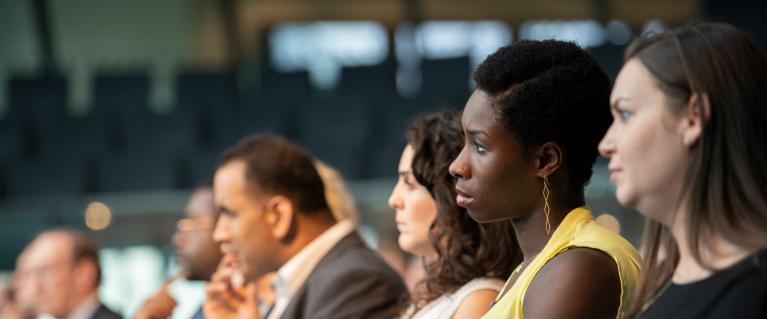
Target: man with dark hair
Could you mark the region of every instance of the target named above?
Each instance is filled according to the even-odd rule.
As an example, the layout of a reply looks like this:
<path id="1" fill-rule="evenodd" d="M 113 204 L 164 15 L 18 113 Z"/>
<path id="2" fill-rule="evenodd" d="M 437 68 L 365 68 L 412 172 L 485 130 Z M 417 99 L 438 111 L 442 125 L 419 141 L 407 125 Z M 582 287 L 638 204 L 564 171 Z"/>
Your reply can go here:
<path id="1" fill-rule="evenodd" d="M 215 200 L 220 213 L 213 237 L 220 244 L 225 257 L 207 290 L 205 313 L 208 319 L 239 317 L 288 318 L 391 318 L 398 314 L 398 302 L 407 292 L 400 278 L 381 258 L 368 248 L 354 230 L 354 224 L 349 221 L 336 222 L 326 202 L 323 184 L 314 166 L 312 157 L 297 146 L 282 138 L 271 135 L 256 134 L 246 138 L 223 154 L 214 179 Z M 276 272 L 272 284 L 275 298 L 273 303 L 257 304 L 255 281 L 270 272 Z"/>
<path id="2" fill-rule="evenodd" d="M 40 234 L 28 245 L 23 254 L 26 265 L 27 276 L 36 277 L 37 287 L 37 298 L 35 305 L 37 312 L 43 316 L 50 316 L 57 319 L 117 319 L 121 317 L 99 302 L 98 297 L 98 289 L 101 277 L 101 271 L 98 261 L 98 249 L 91 239 L 85 234 L 78 231 L 66 229 L 55 229 L 46 231 Z"/>
<path id="3" fill-rule="evenodd" d="M 179 275 L 168 280 L 151 298 L 147 299 L 137 312 L 135 319 L 169 318 L 177 304 L 168 292 L 168 286 L 175 278 L 184 277 L 189 280 L 197 280 L 210 281 L 221 259 L 221 252 L 212 238 L 212 233 L 218 214 L 214 204 L 212 187 L 208 185 L 197 188 L 189 198 L 185 211 L 185 218 L 180 219 L 177 224 L 177 229 L 173 237 L 176 253 L 176 258 L 181 270 Z M 202 308 L 193 315 L 193 319 L 204 319 Z"/>

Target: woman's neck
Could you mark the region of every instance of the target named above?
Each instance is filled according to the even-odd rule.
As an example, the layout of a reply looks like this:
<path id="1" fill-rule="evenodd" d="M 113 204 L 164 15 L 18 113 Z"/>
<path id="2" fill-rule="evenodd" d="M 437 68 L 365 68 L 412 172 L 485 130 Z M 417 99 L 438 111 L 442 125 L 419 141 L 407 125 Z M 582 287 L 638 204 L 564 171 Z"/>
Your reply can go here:
<path id="1" fill-rule="evenodd" d="M 551 236 L 565 217 L 571 210 L 584 205 L 583 200 L 577 201 L 571 201 L 567 204 L 559 203 L 556 199 L 549 203 L 551 208 L 549 216 L 550 230 L 547 234 L 546 225 L 546 217 L 542 205 L 529 214 L 525 217 L 511 220 L 514 228 L 518 243 L 522 252 L 524 261 L 534 258 L 546 245 Z"/>
<path id="2" fill-rule="evenodd" d="M 684 209 L 680 209 L 676 214 L 671 226 L 671 232 L 677 244 L 679 252 L 679 261 L 676 267 L 671 281 L 677 284 L 687 284 L 707 278 L 712 275 L 714 271 L 725 269 L 735 264 L 754 252 L 753 250 L 745 249 L 732 243 L 726 239 L 719 233 L 707 234 L 704 243 L 700 248 L 700 257 L 702 264 L 698 262 L 695 258 L 688 239 L 689 231 L 684 211 Z"/>
<path id="3" fill-rule="evenodd" d="M 438 256 L 436 251 L 432 249 L 427 252 L 429 253 L 420 254 L 420 258 L 421 256 L 423 260 L 426 264 L 434 263 L 433 262 L 437 261 Z"/>
<path id="4" fill-rule="evenodd" d="M 512 220 L 512 224 L 525 262 L 537 255 L 545 246 L 551 235 L 546 233 L 545 218 L 543 210 L 544 209 L 540 208 L 526 217 Z M 553 229 L 561 222 L 562 218 L 552 216 L 550 222 Z"/>

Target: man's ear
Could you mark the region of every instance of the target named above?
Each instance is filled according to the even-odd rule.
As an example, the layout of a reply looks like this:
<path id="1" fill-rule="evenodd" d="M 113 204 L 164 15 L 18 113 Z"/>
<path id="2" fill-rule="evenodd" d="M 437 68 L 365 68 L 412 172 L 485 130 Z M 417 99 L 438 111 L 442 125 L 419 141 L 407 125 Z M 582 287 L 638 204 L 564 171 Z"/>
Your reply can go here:
<path id="1" fill-rule="evenodd" d="M 688 102 L 686 111 L 683 115 L 681 126 L 682 134 L 682 143 L 687 147 L 691 147 L 698 143 L 703 133 L 703 129 L 707 121 L 709 120 L 711 111 L 709 99 L 707 93 L 695 93 L 697 94 L 692 94 Z"/>
<path id="2" fill-rule="evenodd" d="M 267 203 L 267 222 L 271 225 L 273 235 L 276 239 L 281 240 L 285 239 L 289 234 L 292 227 L 295 222 L 295 212 L 294 207 L 290 199 L 282 195 L 272 196 Z"/>
<path id="3" fill-rule="evenodd" d="M 75 262 L 73 273 L 73 277 L 76 285 L 75 289 L 89 290 L 98 288 L 98 283 L 96 278 L 98 270 L 97 267 L 97 261 L 87 258 L 81 258 Z"/>
<path id="4" fill-rule="evenodd" d="M 546 142 L 537 149 L 536 156 L 537 175 L 542 178 L 551 175 L 559 169 L 563 162 L 563 152 L 560 146 L 553 142 Z"/>

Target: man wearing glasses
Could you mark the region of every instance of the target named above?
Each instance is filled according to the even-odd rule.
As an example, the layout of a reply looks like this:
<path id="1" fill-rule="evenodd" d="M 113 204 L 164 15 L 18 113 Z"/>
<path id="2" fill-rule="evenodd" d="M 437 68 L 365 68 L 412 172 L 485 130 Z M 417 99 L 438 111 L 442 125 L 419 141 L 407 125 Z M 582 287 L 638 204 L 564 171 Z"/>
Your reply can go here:
<path id="1" fill-rule="evenodd" d="M 177 224 L 177 229 L 173 237 L 177 261 L 181 269 L 180 273 L 166 281 L 157 293 L 146 301 L 137 313 L 136 318 L 141 319 L 167 318 L 171 316 L 177 302 L 168 293 L 168 284 L 181 277 L 191 280 L 209 281 L 221 258 L 221 253 L 217 244 L 213 243 L 212 232 L 218 215 L 214 205 L 212 187 L 204 186 L 196 189 L 189 199 L 185 211 L 185 218 L 180 219 Z M 197 319 L 204 319 L 201 307 L 192 318 Z"/>

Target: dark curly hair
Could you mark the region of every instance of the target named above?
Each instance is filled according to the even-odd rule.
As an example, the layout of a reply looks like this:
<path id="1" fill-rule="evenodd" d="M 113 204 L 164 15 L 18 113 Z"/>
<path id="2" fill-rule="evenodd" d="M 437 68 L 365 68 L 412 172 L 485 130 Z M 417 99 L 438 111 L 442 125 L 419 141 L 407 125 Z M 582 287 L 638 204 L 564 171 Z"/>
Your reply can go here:
<path id="1" fill-rule="evenodd" d="M 479 89 L 490 95 L 497 110 L 498 120 L 514 135 L 527 151 L 548 142 L 554 142 L 563 149 L 565 162 L 569 170 L 570 188 L 584 187 L 592 175 L 592 167 L 598 155 L 597 146 L 612 121 L 609 109 L 610 84 L 608 78 L 589 54 L 574 43 L 553 40 L 533 41 L 524 40 L 501 48 L 479 65 L 473 76 Z"/>
<path id="2" fill-rule="evenodd" d="M 448 168 L 453 159 L 457 157 L 464 145 L 464 140 L 460 122 L 461 114 L 455 111 L 443 111 L 424 114 L 414 120 L 410 125 L 407 132 L 407 142 L 415 150 L 412 165 L 412 172 L 418 183 L 427 188 L 437 205 L 437 215 L 430 229 L 429 237 L 438 257 L 425 265 L 427 277 L 418 285 L 426 285 L 424 291 L 413 295 L 412 303 L 417 310 L 429 302 L 443 295 L 453 292 L 471 280 L 480 277 L 487 277 L 505 280 L 521 260 L 521 255 L 512 226 L 510 221 L 487 224 L 479 224 L 470 217 L 465 209 L 456 204 L 455 179 L 448 173 Z"/>

